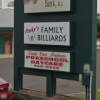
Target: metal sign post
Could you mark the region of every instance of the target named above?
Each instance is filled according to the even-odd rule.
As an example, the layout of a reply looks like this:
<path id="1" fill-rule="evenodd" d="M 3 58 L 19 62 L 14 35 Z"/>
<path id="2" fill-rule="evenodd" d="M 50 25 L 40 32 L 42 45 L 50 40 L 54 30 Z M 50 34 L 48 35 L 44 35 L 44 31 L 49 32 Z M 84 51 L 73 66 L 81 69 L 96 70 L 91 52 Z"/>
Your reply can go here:
<path id="1" fill-rule="evenodd" d="M 15 14 L 15 33 L 14 37 L 15 41 L 15 50 L 14 55 L 15 53 L 14 62 L 14 89 L 18 91 L 22 89 L 23 89 L 23 75 L 31 75 L 42 76 L 47 78 L 47 89 L 46 93 L 48 97 L 52 97 L 56 95 L 56 79 L 58 78 L 72 80 L 79 81 L 79 77 L 81 73 L 82 77 L 82 84 L 87 87 L 88 87 L 89 93 L 90 91 L 89 99 L 91 100 L 95 100 L 96 88 L 96 5 L 97 1 L 95 0 L 23 0 L 15 0 L 15 10 L 14 8 Z M 88 64 L 90 66 L 88 67 L 83 67 Z M 91 71 L 93 72 L 93 76 L 91 76 Z M 87 75 L 87 71 L 88 69 L 89 73 Z"/>

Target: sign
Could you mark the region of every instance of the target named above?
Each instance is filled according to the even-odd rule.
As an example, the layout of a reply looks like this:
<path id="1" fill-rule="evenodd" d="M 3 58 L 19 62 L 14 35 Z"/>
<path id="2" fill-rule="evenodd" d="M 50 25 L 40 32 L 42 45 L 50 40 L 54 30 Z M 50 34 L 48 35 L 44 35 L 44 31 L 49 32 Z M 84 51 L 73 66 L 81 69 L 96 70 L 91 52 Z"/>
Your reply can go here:
<path id="1" fill-rule="evenodd" d="M 57 45 L 66 46 L 70 46 L 70 23 L 68 22 L 46 22 L 44 23 L 24 23 L 24 43 L 27 44 L 37 44 L 52 45 Z"/>
<path id="2" fill-rule="evenodd" d="M 32 13 L 47 12 L 57 12 L 70 11 L 71 9 L 71 0 L 24 0 L 24 13 Z"/>
<path id="3" fill-rule="evenodd" d="M 14 0 L 2 0 L 2 9 L 14 9 Z"/>
<path id="4" fill-rule="evenodd" d="M 50 52 L 36 51 L 25 51 L 25 67 L 28 68 L 43 69 L 48 70 L 61 71 L 66 72 L 70 72 L 70 53 L 66 53 L 56 52 Z"/>

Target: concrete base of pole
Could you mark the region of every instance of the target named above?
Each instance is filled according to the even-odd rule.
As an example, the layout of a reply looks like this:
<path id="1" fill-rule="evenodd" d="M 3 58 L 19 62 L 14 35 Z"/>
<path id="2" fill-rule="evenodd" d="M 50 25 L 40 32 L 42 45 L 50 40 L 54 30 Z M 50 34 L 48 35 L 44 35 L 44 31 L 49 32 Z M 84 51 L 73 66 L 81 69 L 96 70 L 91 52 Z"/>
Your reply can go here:
<path id="1" fill-rule="evenodd" d="M 60 95 L 58 95 L 52 98 L 47 98 L 44 93 L 41 92 L 40 94 L 40 91 L 38 95 L 36 95 L 38 93 L 35 93 L 35 95 L 33 94 L 32 93 L 32 92 L 27 92 L 26 90 L 24 91 L 14 91 L 14 100 L 80 100 L 72 97 Z M 34 93 L 35 92 L 33 92 L 33 93 Z M 40 95 L 40 96 L 39 97 L 39 95 Z"/>

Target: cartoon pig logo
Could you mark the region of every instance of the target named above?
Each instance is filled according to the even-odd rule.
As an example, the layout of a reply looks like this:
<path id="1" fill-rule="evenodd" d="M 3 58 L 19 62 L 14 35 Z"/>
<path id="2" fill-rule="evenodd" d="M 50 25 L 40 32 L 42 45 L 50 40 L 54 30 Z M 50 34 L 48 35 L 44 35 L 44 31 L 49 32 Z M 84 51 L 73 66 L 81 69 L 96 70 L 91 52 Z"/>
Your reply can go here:
<path id="1" fill-rule="evenodd" d="M 37 2 L 38 0 L 24 0 L 25 2 L 25 4 L 27 4 L 31 2 L 32 1 L 34 3 L 32 4 L 37 4 Z"/>
<path id="2" fill-rule="evenodd" d="M 37 1 L 39 0 L 33 0 L 33 3 L 36 4 L 37 4 Z"/>

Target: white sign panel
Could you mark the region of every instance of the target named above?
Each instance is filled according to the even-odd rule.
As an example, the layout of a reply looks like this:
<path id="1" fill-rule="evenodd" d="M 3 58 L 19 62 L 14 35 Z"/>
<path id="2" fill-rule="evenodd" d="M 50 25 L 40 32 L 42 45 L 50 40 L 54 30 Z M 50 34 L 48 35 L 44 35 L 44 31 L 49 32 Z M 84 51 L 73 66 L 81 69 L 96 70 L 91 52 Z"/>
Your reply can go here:
<path id="1" fill-rule="evenodd" d="M 55 12 L 70 11 L 71 9 L 71 5 L 70 7 L 71 3 L 70 5 L 71 1 L 72 0 L 24 0 L 24 13 L 32 13 L 47 12 Z"/>
<path id="2" fill-rule="evenodd" d="M 66 53 L 56 52 L 50 52 L 36 51 L 25 51 L 25 62 L 24 67 L 28 68 L 43 69 L 48 70 L 61 71 L 66 72 L 70 72 L 70 53 Z"/>
<path id="3" fill-rule="evenodd" d="M 70 46 L 70 23 L 68 22 L 46 22 L 44 23 L 24 23 L 24 43 L 27 44 L 37 44 L 52 45 L 59 45 L 66 46 Z"/>
<path id="4" fill-rule="evenodd" d="M 2 0 L 2 9 L 14 9 L 14 0 Z"/>

